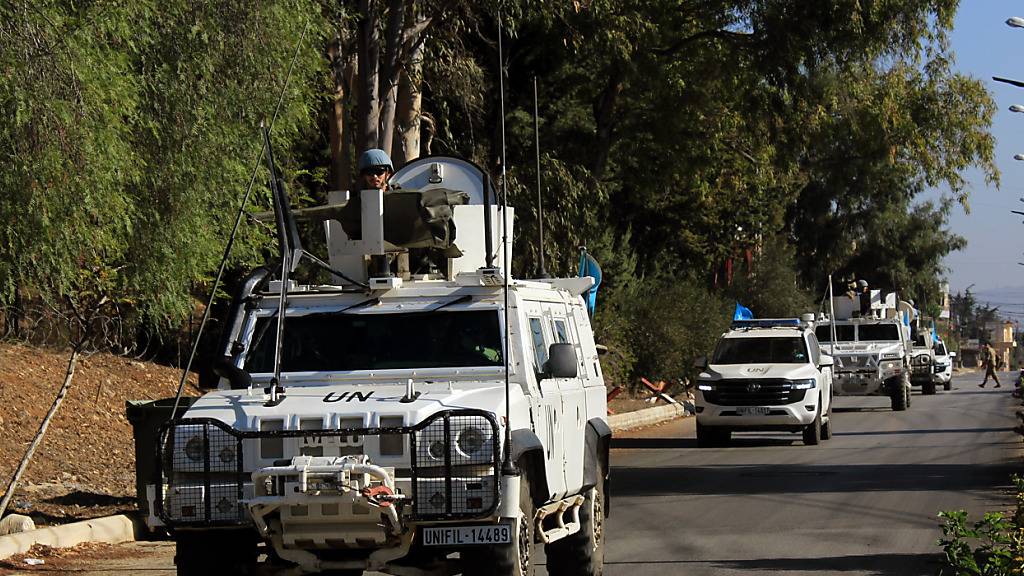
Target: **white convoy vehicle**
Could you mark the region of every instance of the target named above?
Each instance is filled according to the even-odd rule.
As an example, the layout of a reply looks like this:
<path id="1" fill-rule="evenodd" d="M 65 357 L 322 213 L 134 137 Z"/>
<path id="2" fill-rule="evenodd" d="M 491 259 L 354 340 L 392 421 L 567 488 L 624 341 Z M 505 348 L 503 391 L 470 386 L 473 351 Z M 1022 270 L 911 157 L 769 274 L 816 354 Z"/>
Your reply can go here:
<path id="1" fill-rule="evenodd" d="M 836 320 L 820 322 L 816 328 L 816 334 L 824 350 L 835 359 L 835 395 L 854 396 L 880 395 L 889 396 L 893 411 L 905 411 L 911 404 L 911 375 L 909 328 L 903 319 L 904 314 L 909 314 L 913 309 L 904 303 L 897 305 L 895 293 L 882 301 L 877 290 L 872 292 L 872 304 L 870 316 L 854 317 L 857 302 L 845 297 L 832 298 Z"/>
<path id="2" fill-rule="evenodd" d="M 952 389 L 952 365 L 957 353 L 948 351 L 944 343 L 940 340 L 935 343 L 934 350 L 935 359 L 934 372 L 934 380 L 937 385 L 942 385 L 944 390 L 948 391 Z"/>
<path id="3" fill-rule="evenodd" d="M 271 268 L 260 269 L 242 286 L 229 321 L 218 387 L 192 403 L 184 417 L 165 424 L 158 447 L 157 482 L 150 486 L 150 524 L 168 528 L 176 542 L 178 575 L 245 573 L 262 553 L 291 573 L 361 574 L 365 569 L 394 574 L 533 574 L 536 544 L 545 543 L 548 569 L 554 573 L 589 575 L 602 573 L 611 430 L 607 423 L 606 393 L 587 308 L 581 295 L 593 286 L 593 278 L 518 280 L 504 278 L 504 263 L 512 235 L 499 233 L 501 219 L 511 230 L 511 209 L 490 205 L 484 191 L 493 195 L 487 176 L 474 164 L 454 158 L 427 157 L 403 167 L 391 180 L 397 191 L 364 191 L 352 203 L 361 207 L 359 240 L 335 219 L 340 202 L 295 216 L 329 217 L 325 220 L 335 284 L 306 286 L 270 279 Z M 410 236 L 426 229 L 445 237 L 424 254 L 424 272 L 402 270 L 389 276 L 386 257 L 405 254 L 430 243 Z M 448 195 L 450 206 L 433 204 L 427 218 L 400 223 L 429 190 Z M 278 236 L 284 252 L 302 253 L 290 231 Z M 288 229 L 291 214 L 277 215 Z M 456 229 L 459 250 L 450 250 Z M 394 245 L 401 236 L 407 249 Z"/>
<path id="4" fill-rule="evenodd" d="M 822 353 L 813 330 L 813 314 L 800 319 L 735 320 L 731 330 L 721 337 L 709 362 L 698 361 L 703 371 L 698 378 L 696 405 L 696 425 L 698 445 L 703 447 L 727 444 L 733 431 L 779 431 L 802 432 L 804 444 L 813 445 L 831 437 L 832 371 L 832 358 Z"/>
<path id="5" fill-rule="evenodd" d="M 936 393 L 935 368 L 936 358 L 935 360 L 934 341 L 929 331 L 918 329 L 912 329 L 912 340 L 910 366 L 911 370 L 910 378 L 912 386 L 921 386 L 923 395 L 932 395 Z"/>

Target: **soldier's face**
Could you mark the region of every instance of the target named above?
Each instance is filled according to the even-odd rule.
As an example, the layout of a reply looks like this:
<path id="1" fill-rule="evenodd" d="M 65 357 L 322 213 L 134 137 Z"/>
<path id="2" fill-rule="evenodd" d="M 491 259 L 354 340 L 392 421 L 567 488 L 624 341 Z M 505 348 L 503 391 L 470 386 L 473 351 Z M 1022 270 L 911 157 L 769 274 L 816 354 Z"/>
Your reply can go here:
<path id="1" fill-rule="evenodd" d="M 384 188 L 388 179 L 390 172 L 386 166 L 375 166 L 364 169 L 361 174 L 364 182 L 364 189 L 380 189 Z"/>

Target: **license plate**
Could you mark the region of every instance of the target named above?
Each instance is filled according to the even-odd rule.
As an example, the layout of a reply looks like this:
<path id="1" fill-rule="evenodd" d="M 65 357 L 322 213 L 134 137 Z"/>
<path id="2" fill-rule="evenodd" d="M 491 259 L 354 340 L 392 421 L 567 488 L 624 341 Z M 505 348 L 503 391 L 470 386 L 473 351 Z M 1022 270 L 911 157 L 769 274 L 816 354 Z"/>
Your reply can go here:
<path id="1" fill-rule="evenodd" d="M 743 416 L 762 416 L 769 415 L 771 409 L 767 407 L 758 407 L 737 407 L 737 414 Z"/>
<path id="2" fill-rule="evenodd" d="M 424 528 L 423 535 L 423 544 L 427 546 L 451 546 L 509 544 L 512 540 L 511 527 L 507 524 L 497 524 L 499 525 L 464 527 L 438 527 Z"/>

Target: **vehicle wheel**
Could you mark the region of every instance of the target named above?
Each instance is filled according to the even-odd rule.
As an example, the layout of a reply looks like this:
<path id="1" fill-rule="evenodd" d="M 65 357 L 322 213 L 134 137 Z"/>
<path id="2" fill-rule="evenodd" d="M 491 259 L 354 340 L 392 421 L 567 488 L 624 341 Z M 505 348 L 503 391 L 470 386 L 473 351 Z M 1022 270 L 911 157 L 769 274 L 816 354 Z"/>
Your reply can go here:
<path id="1" fill-rule="evenodd" d="M 830 401 L 830 405 L 827 411 L 827 421 L 822 422 L 821 437 L 822 440 L 827 440 L 831 439 L 832 435 L 831 418 L 832 406 Z"/>
<path id="2" fill-rule="evenodd" d="M 805 445 L 818 445 L 822 438 L 822 422 L 820 406 L 815 417 L 814 421 L 803 429 L 803 441 Z"/>
<path id="3" fill-rule="evenodd" d="M 893 392 L 891 398 L 891 407 L 893 411 L 902 411 L 906 410 L 909 404 L 909 396 L 908 391 L 905 387 L 901 386 Z"/>
<path id="4" fill-rule="evenodd" d="M 461 554 L 464 576 L 496 575 L 501 576 L 533 576 L 535 572 L 535 545 L 536 539 L 534 518 L 536 510 L 531 494 L 531 488 L 526 468 L 520 465 L 521 475 L 519 500 L 520 516 L 513 527 L 512 544 L 506 545 L 484 546 L 463 550 Z"/>
<path id="5" fill-rule="evenodd" d="M 922 391 L 924 395 L 934 395 L 936 392 L 936 386 L 934 382 L 927 382 L 922 384 Z"/>
<path id="6" fill-rule="evenodd" d="M 601 576 L 603 572 L 604 552 L 604 530 L 605 508 L 604 469 L 598 467 L 598 484 L 586 493 L 586 499 L 580 511 L 580 531 L 574 534 L 546 546 L 547 570 L 552 574 L 575 576 Z"/>
<path id="7" fill-rule="evenodd" d="M 711 447 L 715 445 L 715 434 L 713 429 L 703 425 L 698 421 L 696 424 L 696 428 L 697 444 L 699 448 Z"/>
<path id="8" fill-rule="evenodd" d="M 951 380 L 944 382 L 943 387 L 944 391 L 950 391 L 952 388 L 952 384 Z"/>
<path id="9" fill-rule="evenodd" d="M 226 533 L 201 531 L 197 532 L 179 533 L 175 535 L 176 549 L 174 560 L 177 576 L 197 576 L 217 573 L 224 574 L 250 575 L 256 573 L 257 553 L 257 542 L 254 534 L 248 532 Z"/>

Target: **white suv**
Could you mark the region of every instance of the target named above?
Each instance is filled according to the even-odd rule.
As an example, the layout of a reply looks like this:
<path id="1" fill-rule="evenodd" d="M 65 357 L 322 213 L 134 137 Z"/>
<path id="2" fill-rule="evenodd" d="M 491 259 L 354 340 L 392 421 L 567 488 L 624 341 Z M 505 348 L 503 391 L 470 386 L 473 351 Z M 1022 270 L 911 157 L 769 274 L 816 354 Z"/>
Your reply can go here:
<path id="1" fill-rule="evenodd" d="M 934 374 L 933 378 L 936 385 L 941 384 L 946 391 L 951 390 L 952 368 L 953 359 L 957 356 L 955 352 L 949 352 L 943 342 L 937 341 L 934 346 L 935 361 L 934 366 Z"/>
<path id="2" fill-rule="evenodd" d="M 733 431 L 777 431 L 802 432 L 804 444 L 813 445 L 831 437 L 832 358 L 822 353 L 813 330 L 812 315 L 806 315 L 801 319 L 771 319 L 734 321 L 732 329 L 720 338 L 710 362 L 697 360 L 703 372 L 699 376 L 696 400 L 698 446 L 703 447 L 727 444 Z"/>

